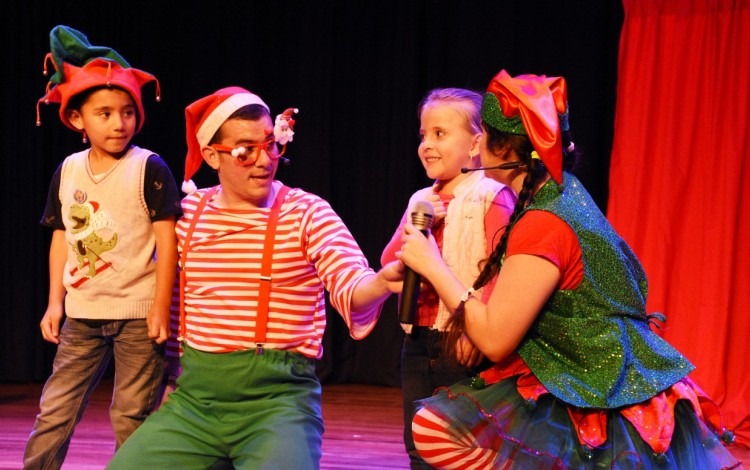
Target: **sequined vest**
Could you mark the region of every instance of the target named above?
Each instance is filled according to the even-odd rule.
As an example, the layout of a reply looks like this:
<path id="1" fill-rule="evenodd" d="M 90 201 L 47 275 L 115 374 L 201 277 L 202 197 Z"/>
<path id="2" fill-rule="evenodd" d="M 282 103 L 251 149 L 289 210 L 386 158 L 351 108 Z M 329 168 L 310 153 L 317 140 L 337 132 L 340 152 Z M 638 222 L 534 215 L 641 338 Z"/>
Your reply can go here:
<path id="1" fill-rule="evenodd" d="M 555 214 L 567 223 L 576 234 L 581 245 L 584 273 L 583 281 L 574 290 L 559 290 L 553 294 L 519 347 L 519 353 L 536 376 L 554 396 L 571 405 L 586 408 L 616 408 L 646 400 L 680 380 L 695 367 L 668 343 L 651 330 L 645 308 L 647 291 L 647 281 L 642 266 L 626 243 L 619 237 L 578 180 L 565 172 L 563 193 L 552 179 L 538 192 L 533 203 L 527 210 L 544 210 Z"/>

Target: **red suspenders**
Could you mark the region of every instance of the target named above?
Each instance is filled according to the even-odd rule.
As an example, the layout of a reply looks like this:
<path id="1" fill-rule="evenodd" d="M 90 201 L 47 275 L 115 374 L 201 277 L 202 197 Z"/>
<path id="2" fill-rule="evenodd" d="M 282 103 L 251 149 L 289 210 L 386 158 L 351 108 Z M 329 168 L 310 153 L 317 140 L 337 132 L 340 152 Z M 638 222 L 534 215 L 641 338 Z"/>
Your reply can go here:
<path id="1" fill-rule="evenodd" d="M 275 234 L 281 205 L 289 188 L 283 185 L 279 190 L 276 196 L 269 215 L 269 219 L 267 224 L 260 276 L 260 287 L 256 323 L 255 342 L 257 346 L 256 354 L 262 354 L 266 336 L 270 297 L 270 292 L 272 280 L 271 275 L 271 269 L 274 246 Z"/>
<path id="2" fill-rule="evenodd" d="M 272 278 L 271 277 L 271 268 L 276 228 L 278 221 L 279 211 L 289 187 L 282 185 L 275 197 L 269 215 L 261 264 L 258 306 L 256 319 L 255 342 L 257 346 L 256 354 L 262 354 L 266 336 Z M 180 259 L 180 315 L 178 341 L 184 341 L 186 332 L 185 311 L 185 301 L 184 297 L 186 278 L 186 263 L 191 239 L 198 220 L 207 203 L 218 190 L 218 186 L 206 192 L 201 199 L 194 213 L 187 231 Z"/>

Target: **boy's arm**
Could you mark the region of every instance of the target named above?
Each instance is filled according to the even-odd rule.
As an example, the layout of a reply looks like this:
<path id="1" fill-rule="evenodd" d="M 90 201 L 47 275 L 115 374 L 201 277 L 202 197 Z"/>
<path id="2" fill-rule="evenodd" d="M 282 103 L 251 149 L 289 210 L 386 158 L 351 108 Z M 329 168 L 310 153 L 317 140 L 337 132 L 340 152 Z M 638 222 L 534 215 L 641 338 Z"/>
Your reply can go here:
<path id="1" fill-rule="evenodd" d="M 59 344 L 59 332 L 64 310 L 64 300 L 66 292 L 63 283 L 63 274 L 66 261 L 68 248 L 64 230 L 57 229 L 53 231 L 50 247 L 49 256 L 49 292 L 47 309 L 40 323 L 41 332 L 44 339 L 55 344 Z"/>
<path id="2" fill-rule="evenodd" d="M 155 221 L 152 224 L 156 240 L 156 289 L 153 304 L 148 314 L 147 321 L 149 336 L 159 344 L 164 343 L 169 335 L 170 308 L 173 284 L 175 280 L 177 264 L 177 242 L 175 232 L 175 217 L 172 216 L 161 220 Z"/>

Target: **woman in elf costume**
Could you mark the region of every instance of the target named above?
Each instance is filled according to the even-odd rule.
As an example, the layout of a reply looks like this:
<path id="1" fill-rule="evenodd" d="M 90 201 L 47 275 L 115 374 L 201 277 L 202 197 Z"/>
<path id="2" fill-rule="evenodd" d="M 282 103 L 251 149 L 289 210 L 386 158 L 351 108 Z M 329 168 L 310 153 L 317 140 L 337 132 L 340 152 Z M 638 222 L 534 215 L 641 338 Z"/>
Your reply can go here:
<path id="1" fill-rule="evenodd" d="M 733 434 L 723 428 L 718 408 L 688 376 L 695 366 L 650 329 L 652 323 L 665 317 L 646 313 L 647 280 L 639 261 L 606 220 L 580 182 L 569 172 L 575 160 L 575 148 L 569 133 L 566 84 L 564 78 L 527 75 L 512 77 L 502 70 L 491 82 L 482 102 L 483 137 L 480 153 L 487 175 L 513 188 L 519 196 L 507 230 L 472 286 L 463 285 L 448 271 L 433 244 L 407 223 L 401 259 L 430 282 L 454 313 L 449 322 L 448 346 L 465 334 L 495 365 L 474 378 L 454 385 L 419 403 L 413 426 L 414 443 L 425 461 L 438 468 L 734 468 L 741 466 L 721 444 L 733 441 Z M 496 286 L 486 304 L 472 294 L 496 276 Z"/>

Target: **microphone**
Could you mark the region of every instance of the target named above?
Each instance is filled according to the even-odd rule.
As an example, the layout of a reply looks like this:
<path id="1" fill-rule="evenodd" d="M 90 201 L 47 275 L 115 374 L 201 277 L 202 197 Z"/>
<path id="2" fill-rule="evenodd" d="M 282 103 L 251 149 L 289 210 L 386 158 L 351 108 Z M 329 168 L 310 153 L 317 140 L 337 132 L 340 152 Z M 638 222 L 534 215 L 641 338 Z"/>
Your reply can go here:
<path id="1" fill-rule="evenodd" d="M 412 324 L 415 316 L 418 296 L 420 291 L 420 284 L 421 280 L 419 275 L 407 266 L 405 266 L 403 285 L 400 301 L 399 310 L 399 323 Z M 428 236 L 434 215 L 433 205 L 426 201 L 418 201 L 412 210 L 411 215 L 411 221 L 415 228 L 419 229 L 423 235 Z"/>
<path id="2" fill-rule="evenodd" d="M 527 166 L 525 162 L 519 161 L 513 161 L 515 162 L 510 162 L 490 167 L 466 168 L 467 167 L 461 168 L 461 173 L 465 173 L 482 170 L 503 169 L 501 170 L 513 169 Z"/>

